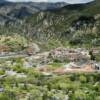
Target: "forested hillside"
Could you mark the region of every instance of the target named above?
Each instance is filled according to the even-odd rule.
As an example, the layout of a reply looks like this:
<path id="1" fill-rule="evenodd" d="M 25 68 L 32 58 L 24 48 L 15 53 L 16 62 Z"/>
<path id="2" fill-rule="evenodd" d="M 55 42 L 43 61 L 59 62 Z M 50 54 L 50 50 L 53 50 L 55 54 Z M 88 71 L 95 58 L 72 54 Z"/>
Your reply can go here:
<path id="1" fill-rule="evenodd" d="M 96 0 L 93 2 L 85 4 L 81 4 L 67 5 L 61 8 L 50 10 L 50 9 L 43 11 L 45 10 L 34 12 L 33 10 L 30 15 L 29 10 L 25 9 L 27 8 L 18 9 L 14 12 L 10 12 L 9 15 L 9 17 L 14 16 L 15 19 L 4 21 L 6 22 L 1 23 L 0 28 L 0 34 L 13 34 L 18 33 L 18 34 L 26 36 L 26 37 L 34 39 L 34 41 L 38 41 L 39 40 L 42 44 L 46 43 L 52 45 L 56 44 L 61 45 L 72 45 L 95 46 L 99 46 L 100 44 L 100 10 L 99 12 L 100 6 L 100 1 L 98 0 Z M 24 17 L 23 16 L 23 15 L 28 15 Z M 1 17 L 4 18 L 6 17 Z M 16 19 L 17 17 L 17 21 Z"/>

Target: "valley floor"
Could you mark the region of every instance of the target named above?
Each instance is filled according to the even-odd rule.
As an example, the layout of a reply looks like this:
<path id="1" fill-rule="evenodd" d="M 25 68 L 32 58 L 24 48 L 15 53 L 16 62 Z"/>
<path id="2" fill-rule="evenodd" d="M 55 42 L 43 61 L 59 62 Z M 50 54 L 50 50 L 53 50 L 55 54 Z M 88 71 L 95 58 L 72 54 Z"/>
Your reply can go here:
<path id="1" fill-rule="evenodd" d="M 100 70 L 99 61 L 92 61 L 90 60 L 90 56 L 88 55 L 88 51 L 82 48 L 81 49 L 75 49 L 71 48 L 70 49 L 66 48 L 57 48 L 46 52 L 42 52 L 34 54 L 30 53 L 31 54 L 20 54 L 15 52 L 1 53 L 0 58 L 0 100 L 99 100 L 100 98 Z M 77 51 L 77 50 L 78 50 L 78 54 Z"/>

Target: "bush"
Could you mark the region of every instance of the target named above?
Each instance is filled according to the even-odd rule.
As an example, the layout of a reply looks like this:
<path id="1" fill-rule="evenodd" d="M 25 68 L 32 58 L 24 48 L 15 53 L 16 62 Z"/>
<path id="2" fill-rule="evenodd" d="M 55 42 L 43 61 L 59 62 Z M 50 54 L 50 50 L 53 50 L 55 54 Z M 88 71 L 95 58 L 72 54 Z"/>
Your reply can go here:
<path id="1" fill-rule="evenodd" d="M 80 75 L 79 78 L 80 82 L 85 83 L 86 83 L 87 79 L 84 75 Z"/>
<path id="2" fill-rule="evenodd" d="M 0 70 L 0 75 L 4 75 L 5 73 L 5 71 L 1 69 Z"/>

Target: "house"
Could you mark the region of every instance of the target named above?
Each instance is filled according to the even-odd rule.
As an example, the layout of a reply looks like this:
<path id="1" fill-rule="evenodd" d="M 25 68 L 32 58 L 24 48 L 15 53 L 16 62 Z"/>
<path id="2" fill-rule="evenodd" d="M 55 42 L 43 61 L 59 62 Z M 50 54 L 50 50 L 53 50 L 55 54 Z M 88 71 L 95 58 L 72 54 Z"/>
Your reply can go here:
<path id="1" fill-rule="evenodd" d="M 95 63 L 94 66 L 95 71 L 96 70 L 100 70 L 100 63 Z"/>
<path id="2" fill-rule="evenodd" d="M 30 46 L 29 48 L 26 48 L 26 52 L 30 57 L 33 53 L 33 50 Z"/>
<path id="3" fill-rule="evenodd" d="M 3 92 L 4 90 L 4 88 L 0 87 L 0 92 Z"/>
<path id="4" fill-rule="evenodd" d="M 1 45 L 0 46 L 0 53 L 5 52 L 9 50 L 9 46 Z"/>

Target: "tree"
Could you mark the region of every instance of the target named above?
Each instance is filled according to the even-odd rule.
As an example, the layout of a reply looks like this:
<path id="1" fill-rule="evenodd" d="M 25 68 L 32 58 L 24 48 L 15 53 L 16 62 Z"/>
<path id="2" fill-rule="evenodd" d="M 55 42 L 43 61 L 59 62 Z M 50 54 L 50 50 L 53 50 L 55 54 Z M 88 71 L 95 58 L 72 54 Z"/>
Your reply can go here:
<path id="1" fill-rule="evenodd" d="M 91 60 L 95 61 L 93 60 L 95 60 L 95 57 L 93 53 L 93 50 L 90 50 L 89 53 Z"/>

